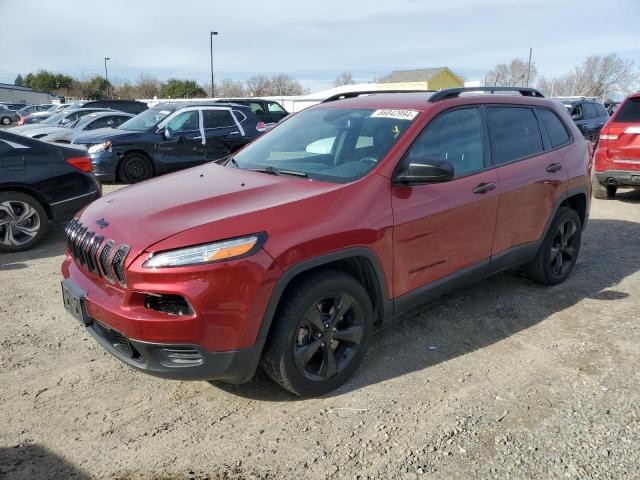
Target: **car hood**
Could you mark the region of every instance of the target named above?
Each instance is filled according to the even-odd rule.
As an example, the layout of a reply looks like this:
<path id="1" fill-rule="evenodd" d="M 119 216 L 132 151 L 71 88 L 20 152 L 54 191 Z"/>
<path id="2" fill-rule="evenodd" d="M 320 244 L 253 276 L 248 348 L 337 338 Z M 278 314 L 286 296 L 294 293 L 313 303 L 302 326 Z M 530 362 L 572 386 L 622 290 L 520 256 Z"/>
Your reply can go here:
<path id="1" fill-rule="evenodd" d="M 28 124 L 20 126 L 13 127 L 6 130 L 7 131 L 16 134 L 24 135 L 25 133 L 26 132 L 35 129 L 37 129 L 53 127 L 52 125 L 48 125 L 44 126 L 40 123 L 35 123 L 33 124 Z"/>
<path id="2" fill-rule="evenodd" d="M 43 126 L 40 124 L 36 124 L 33 126 L 39 128 L 32 128 L 27 130 L 23 132 L 23 135 L 32 138 L 37 135 L 42 135 L 42 136 L 66 131 L 70 129 L 65 128 L 52 126 Z"/>
<path id="3" fill-rule="evenodd" d="M 97 129 L 90 132 L 81 134 L 74 138 L 73 143 L 80 144 L 90 145 L 102 143 L 111 140 L 111 141 L 118 140 L 124 140 L 131 137 L 137 137 L 142 133 L 117 129 L 109 127 L 104 127 L 106 128 Z"/>
<path id="4" fill-rule="evenodd" d="M 114 240 L 116 245 L 127 244 L 132 248 L 127 260 L 127 266 L 143 251 L 164 240 L 182 233 L 178 242 L 178 247 L 209 242 L 268 230 L 268 226 L 277 218 L 281 219 L 283 214 L 293 216 L 292 221 L 300 222 L 299 213 L 294 214 L 278 209 L 289 204 L 320 196 L 344 186 L 339 184 L 310 181 L 282 176 L 276 176 L 212 164 L 206 164 L 121 189 L 97 200 L 83 210 L 80 217 L 81 223 L 108 239 Z M 98 222 L 109 225 L 101 229 Z M 167 243 L 163 242 L 163 249 L 167 248 Z"/>

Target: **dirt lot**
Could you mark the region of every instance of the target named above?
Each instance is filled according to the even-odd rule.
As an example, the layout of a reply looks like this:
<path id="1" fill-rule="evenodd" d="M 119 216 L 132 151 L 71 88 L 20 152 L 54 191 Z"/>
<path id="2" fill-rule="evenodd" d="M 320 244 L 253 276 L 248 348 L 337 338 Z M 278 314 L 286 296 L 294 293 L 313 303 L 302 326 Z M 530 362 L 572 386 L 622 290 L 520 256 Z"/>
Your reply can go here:
<path id="1" fill-rule="evenodd" d="M 63 250 L 63 229 L 56 229 L 35 251 L 0 258 L 0 478 L 50 478 L 537 478 L 624 479 L 640 478 L 640 201 L 640 194 L 624 193 L 616 201 L 594 201 L 579 261 L 572 277 L 563 285 L 546 289 L 515 273 L 507 273 L 445 297 L 381 329 L 360 370 L 348 384 L 328 397 L 306 400 L 294 399 L 262 376 L 242 386 L 166 381 L 137 373 L 106 354 L 78 324 L 65 314 L 59 296 L 60 266 Z"/>

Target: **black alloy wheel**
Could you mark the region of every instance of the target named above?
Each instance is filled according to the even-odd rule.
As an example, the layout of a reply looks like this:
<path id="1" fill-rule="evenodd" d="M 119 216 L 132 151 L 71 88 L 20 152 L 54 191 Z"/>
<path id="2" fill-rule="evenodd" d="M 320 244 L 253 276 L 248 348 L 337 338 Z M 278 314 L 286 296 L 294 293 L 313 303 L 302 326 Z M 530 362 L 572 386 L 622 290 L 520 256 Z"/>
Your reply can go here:
<path id="1" fill-rule="evenodd" d="M 150 178 L 153 176 L 153 169 L 150 161 L 142 154 L 134 153 L 125 156 L 118 166 L 118 176 L 120 180 L 126 183 L 137 183 Z"/>

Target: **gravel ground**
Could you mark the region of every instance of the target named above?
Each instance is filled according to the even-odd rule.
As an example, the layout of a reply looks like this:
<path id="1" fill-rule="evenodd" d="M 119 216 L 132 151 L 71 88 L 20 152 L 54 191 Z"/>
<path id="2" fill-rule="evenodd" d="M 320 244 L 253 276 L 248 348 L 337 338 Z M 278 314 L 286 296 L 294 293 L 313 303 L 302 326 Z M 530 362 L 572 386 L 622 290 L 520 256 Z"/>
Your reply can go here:
<path id="1" fill-rule="evenodd" d="M 282 391 L 262 375 L 242 386 L 163 380 L 137 373 L 109 356 L 62 308 L 59 289 L 63 244 L 63 229 L 55 229 L 36 250 L 16 255 L 0 255 L 0 478 L 236 479 L 253 478 L 440 478 L 640 479 L 640 329 L 640 297 L 640 193 L 624 193 L 615 201 L 594 201 L 578 265 L 569 281 L 555 288 L 542 287 L 515 273 L 506 273 L 446 296 L 382 328 L 357 375 L 337 392 L 318 399 L 299 400 Z"/>

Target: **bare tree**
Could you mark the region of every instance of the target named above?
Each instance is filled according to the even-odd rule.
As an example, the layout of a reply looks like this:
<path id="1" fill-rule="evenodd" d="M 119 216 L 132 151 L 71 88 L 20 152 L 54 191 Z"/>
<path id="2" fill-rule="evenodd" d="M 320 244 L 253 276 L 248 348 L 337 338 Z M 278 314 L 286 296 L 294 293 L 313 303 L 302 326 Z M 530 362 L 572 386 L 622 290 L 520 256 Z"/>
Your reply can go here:
<path id="1" fill-rule="evenodd" d="M 301 84 L 291 76 L 283 73 L 274 75 L 270 78 L 270 95 L 280 95 L 284 96 L 289 95 L 302 95 L 305 91 Z"/>
<path id="2" fill-rule="evenodd" d="M 586 58 L 581 65 L 575 67 L 566 75 L 548 80 L 543 78 L 538 83 L 538 88 L 553 96 L 584 96 L 602 98 L 616 94 L 626 94 L 636 88 L 637 75 L 635 64 L 632 60 L 620 58 L 615 53 L 604 56 L 593 55 Z"/>
<path id="3" fill-rule="evenodd" d="M 355 84 L 352 73 L 350 72 L 342 72 L 341 74 L 337 76 L 332 85 L 333 87 L 337 87 L 345 85 L 350 85 Z"/>
<path id="4" fill-rule="evenodd" d="M 245 88 L 243 82 L 239 81 L 235 81 L 230 79 L 225 79 L 218 85 L 216 85 L 215 90 L 217 97 L 224 97 L 228 98 L 233 97 L 242 97 L 246 95 Z"/>
<path id="5" fill-rule="evenodd" d="M 511 87 L 518 86 L 526 86 L 527 82 L 528 62 L 519 58 L 513 58 L 509 64 L 499 64 L 491 71 L 486 74 L 485 79 L 486 86 L 507 86 Z M 529 74 L 529 85 L 533 84 L 537 75 L 537 70 L 533 61 Z"/>
<path id="6" fill-rule="evenodd" d="M 270 80 L 267 76 L 263 75 L 255 75 L 246 80 L 247 90 L 250 96 L 265 96 L 269 95 L 271 91 L 271 87 Z"/>
<path id="7" fill-rule="evenodd" d="M 152 98 L 158 94 L 160 89 L 161 82 L 157 79 L 153 77 L 143 74 L 141 74 L 136 81 L 135 88 L 137 91 L 136 98 L 148 99 Z"/>

